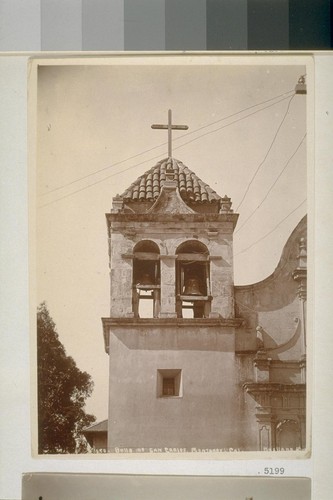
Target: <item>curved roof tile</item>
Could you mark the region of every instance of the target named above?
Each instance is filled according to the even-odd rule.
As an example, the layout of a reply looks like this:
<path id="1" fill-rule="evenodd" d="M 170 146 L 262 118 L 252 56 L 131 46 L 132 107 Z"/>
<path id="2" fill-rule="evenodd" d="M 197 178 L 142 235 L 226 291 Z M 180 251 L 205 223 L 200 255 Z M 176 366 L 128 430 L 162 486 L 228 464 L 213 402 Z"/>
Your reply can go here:
<path id="1" fill-rule="evenodd" d="M 195 203 L 207 203 L 218 202 L 222 199 L 217 193 L 199 178 L 199 177 L 180 161 L 173 158 L 165 158 L 157 163 L 156 165 L 142 175 L 134 182 L 130 186 L 121 196 L 127 202 L 140 200 L 141 201 L 151 201 L 157 199 L 161 191 L 163 184 L 166 179 L 166 171 L 173 168 L 174 178 L 178 185 L 179 191 L 184 199 Z"/>

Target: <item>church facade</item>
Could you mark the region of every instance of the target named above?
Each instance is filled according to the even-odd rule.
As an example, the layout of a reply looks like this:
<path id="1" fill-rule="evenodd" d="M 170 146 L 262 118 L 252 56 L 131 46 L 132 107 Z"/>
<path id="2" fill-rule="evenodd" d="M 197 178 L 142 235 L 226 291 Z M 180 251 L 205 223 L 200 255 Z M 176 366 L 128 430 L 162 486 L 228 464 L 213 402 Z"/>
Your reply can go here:
<path id="1" fill-rule="evenodd" d="M 235 286 L 233 278 L 233 233 L 239 216 L 233 212 L 230 198 L 220 196 L 171 154 L 140 177 L 121 195 L 114 198 L 111 212 L 106 214 L 109 246 L 110 288 L 110 316 L 102 319 L 105 349 L 109 357 L 109 414 L 107 424 L 108 450 L 122 449 L 166 451 L 174 449 L 182 451 L 213 450 L 259 450 L 304 449 L 306 445 L 305 401 L 306 397 L 305 355 L 306 349 L 306 218 L 300 222 L 286 243 L 279 264 L 271 276 L 261 282 L 245 286 Z"/>

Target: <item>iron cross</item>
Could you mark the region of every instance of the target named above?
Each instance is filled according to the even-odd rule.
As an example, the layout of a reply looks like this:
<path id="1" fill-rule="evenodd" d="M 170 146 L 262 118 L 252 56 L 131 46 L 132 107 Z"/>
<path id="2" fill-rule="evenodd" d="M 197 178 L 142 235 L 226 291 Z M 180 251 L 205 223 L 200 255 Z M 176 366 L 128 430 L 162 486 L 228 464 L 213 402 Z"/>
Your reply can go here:
<path id="1" fill-rule="evenodd" d="M 154 124 L 150 127 L 153 129 L 167 129 L 168 131 L 168 156 L 172 158 L 172 130 L 187 130 L 189 127 L 186 125 L 172 125 L 172 111 L 168 109 L 168 123 L 167 125 L 159 124 Z"/>

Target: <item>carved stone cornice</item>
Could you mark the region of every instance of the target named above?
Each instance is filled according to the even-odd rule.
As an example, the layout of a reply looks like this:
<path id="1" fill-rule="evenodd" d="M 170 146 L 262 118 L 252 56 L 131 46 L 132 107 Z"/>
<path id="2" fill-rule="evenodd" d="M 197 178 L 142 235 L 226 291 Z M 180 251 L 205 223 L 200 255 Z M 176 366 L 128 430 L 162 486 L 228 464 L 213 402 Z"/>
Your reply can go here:
<path id="1" fill-rule="evenodd" d="M 279 392 L 293 392 L 291 393 L 300 392 L 305 392 L 305 384 L 281 384 L 273 382 L 266 383 L 264 384 L 252 382 L 246 382 L 242 385 L 247 392 L 272 392 L 270 393 Z"/>
<path id="2" fill-rule="evenodd" d="M 168 222 L 177 223 L 181 226 L 184 221 L 188 223 L 192 222 L 195 223 L 212 223 L 216 224 L 225 223 L 232 223 L 233 229 L 236 225 L 239 215 L 231 212 L 229 213 L 220 213 L 216 214 L 206 213 L 190 213 L 186 214 L 170 213 L 158 213 L 154 215 L 153 213 L 123 213 L 107 213 L 106 218 L 109 224 L 114 222 L 127 223 L 161 222 L 163 223 Z"/>
<path id="3" fill-rule="evenodd" d="M 255 400 L 258 405 L 256 408 L 256 415 L 257 419 L 262 418 L 266 418 L 272 415 L 281 414 L 281 411 L 285 415 L 301 414 L 305 412 L 305 408 L 306 388 L 305 384 L 287 384 L 252 382 L 243 384 L 243 389 Z M 297 403 L 295 405 L 295 398 Z"/>
<path id="4" fill-rule="evenodd" d="M 148 318 L 138 318 L 131 316 L 132 317 L 102 318 L 105 351 L 109 354 L 109 339 L 110 331 L 120 331 L 118 330 L 140 332 L 143 327 L 146 332 L 157 332 L 157 336 L 161 329 L 173 332 L 176 330 L 188 329 L 190 328 L 198 332 L 203 331 L 206 336 L 207 331 L 216 331 L 220 335 L 230 335 L 234 333 L 233 329 L 241 327 L 243 320 L 240 318 L 215 318 L 211 317 L 207 318 L 184 318 L 170 317 Z"/>
<path id="5" fill-rule="evenodd" d="M 254 396 L 261 394 L 274 395 L 277 393 L 290 394 L 294 394 L 305 395 L 306 389 L 306 384 L 291 384 L 269 383 L 260 383 L 248 382 L 243 384 L 243 387 L 246 392 Z"/>
<path id="6" fill-rule="evenodd" d="M 275 414 L 265 411 L 266 412 L 261 412 L 262 408 L 256 408 L 257 412 L 256 413 L 256 419 L 258 423 L 263 424 L 275 424 L 277 419 Z"/>
<path id="7" fill-rule="evenodd" d="M 147 327 L 151 326 L 153 328 L 157 326 L 182 327 L 191 325 L 200 327 L 232 327 L 237 328 L 241 326 L 242 322 L 242 318 L 136 318 L 121 317 L 117 318 L 102 318 L 103 327 L 107 328 L 108 327 L 120 326 L 125 327 L 138 327 L 143 326 Z"/>

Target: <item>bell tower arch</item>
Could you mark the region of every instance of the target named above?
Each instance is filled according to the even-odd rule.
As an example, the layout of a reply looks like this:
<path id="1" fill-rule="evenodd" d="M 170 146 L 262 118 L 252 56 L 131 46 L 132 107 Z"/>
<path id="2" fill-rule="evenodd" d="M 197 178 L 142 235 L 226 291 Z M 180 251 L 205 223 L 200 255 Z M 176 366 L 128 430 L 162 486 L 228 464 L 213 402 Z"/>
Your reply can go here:
<path id="1" fill-rule="evenodd" d="M 133 263 L 133 285 L 132 289 L 133 299 L 133 313 L 135 318 L 144 317 L 158 318 L 160 311 L 160 258 L 159 260 L 160 250 L 158 246 L 155 242 L 148 240 L 138 241 L 134 248 Z"/>
<path id="2" fill-rule="evenodd" d="M 210 313 L 210 303 L 212 298 L 211 294 L 209 264 L 209 252 L 207 246 L 197 240 L 190 240 L 180 244 L 176 250 L 176 295 L 177 317 L 208 318 Z M 191 315 L 186 314 L 191 312 Z"/>

